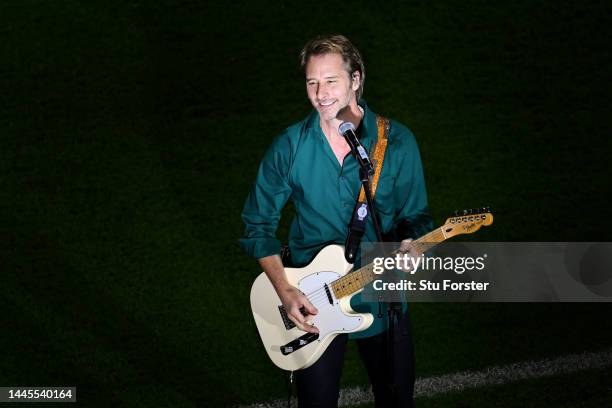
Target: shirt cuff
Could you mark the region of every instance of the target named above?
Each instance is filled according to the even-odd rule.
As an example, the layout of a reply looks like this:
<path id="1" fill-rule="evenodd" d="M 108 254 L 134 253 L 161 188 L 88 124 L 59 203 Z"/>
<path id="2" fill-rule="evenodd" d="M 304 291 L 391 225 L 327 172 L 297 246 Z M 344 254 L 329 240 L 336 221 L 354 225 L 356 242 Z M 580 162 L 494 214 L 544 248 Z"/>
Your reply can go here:
<path id="1" fill-rule="evenodd" d="M 263 258 L 271 255 L 280 254 L 281 250 L 281 244 L 279 240 L 275 238 L 261 238 L 244 238 L 240 239 L 240 245 L 247 254 L 248 255 L 257 259 Z"/>

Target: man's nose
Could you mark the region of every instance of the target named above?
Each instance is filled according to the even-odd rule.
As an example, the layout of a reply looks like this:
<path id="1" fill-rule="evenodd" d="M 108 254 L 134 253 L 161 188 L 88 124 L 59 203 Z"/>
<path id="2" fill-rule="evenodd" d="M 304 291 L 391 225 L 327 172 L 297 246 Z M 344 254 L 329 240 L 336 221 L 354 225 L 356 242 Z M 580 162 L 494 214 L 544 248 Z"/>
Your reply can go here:
<path id="1" fill-rule="evenodd" d="M 327 87 L 324 86 L 324 84 L 319 84 L 317 87 L 317 98 L 319 99 L 323 99 L 327 96 L 328 92 L 327 91 Z"/>

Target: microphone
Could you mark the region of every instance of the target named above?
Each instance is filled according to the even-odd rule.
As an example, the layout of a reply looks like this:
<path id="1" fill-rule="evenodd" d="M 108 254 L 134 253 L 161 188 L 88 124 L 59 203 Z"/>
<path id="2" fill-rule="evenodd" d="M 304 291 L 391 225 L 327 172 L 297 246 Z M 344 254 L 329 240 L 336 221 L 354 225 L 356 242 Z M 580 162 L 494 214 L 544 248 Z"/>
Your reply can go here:
<path id="1" fill-rule="evenodd" d="M 374 174 L 374 168 L 372 162 L 371 162 L 365 149 L 361 144 L 358 139 L 356 133 L 355 134 L 356 129 L 353 123 L 349 122 L 342 122 L 339 127 L 339 132 L 345 139 L 349 145 L 353 154 L 356 158 L 361 168 L 370 176 Z"/>

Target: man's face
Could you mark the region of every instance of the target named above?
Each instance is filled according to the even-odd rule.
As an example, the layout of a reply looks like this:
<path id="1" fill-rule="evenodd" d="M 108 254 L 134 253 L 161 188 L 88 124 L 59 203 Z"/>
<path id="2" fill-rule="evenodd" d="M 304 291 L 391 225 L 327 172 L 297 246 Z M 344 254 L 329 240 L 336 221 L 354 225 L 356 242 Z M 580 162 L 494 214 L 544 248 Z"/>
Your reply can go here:
<path id="1" fill-rule="evenodd" d="M 320 55 L 314 55 L 310 57 L 306 67 L 306 86 L 308 97 L 314 107 L 319 113 L 322 120 L 327 121 L 335 119 L 339 111 L 351 104 L 356 104 L 356 92 L 359 87 L 360 81 L 359 72 L 355 72 L 352 79 L 347 71 L 341 55 L 336 53 L 328 53 Z"/>

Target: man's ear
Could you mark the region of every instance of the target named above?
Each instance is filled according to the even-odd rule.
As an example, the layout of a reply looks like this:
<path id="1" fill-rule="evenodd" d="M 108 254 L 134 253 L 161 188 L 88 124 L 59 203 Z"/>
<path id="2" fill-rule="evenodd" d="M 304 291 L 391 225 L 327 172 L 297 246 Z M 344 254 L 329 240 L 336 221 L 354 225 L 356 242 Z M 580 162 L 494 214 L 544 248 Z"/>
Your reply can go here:
<path id="1" fill-rule="evenodd" d="M 361 82 L 361 76 L 359 71 L 356 71 L 351 74 L 351 86 L 354 91 L 356 91 L 359 89 Z"/>

